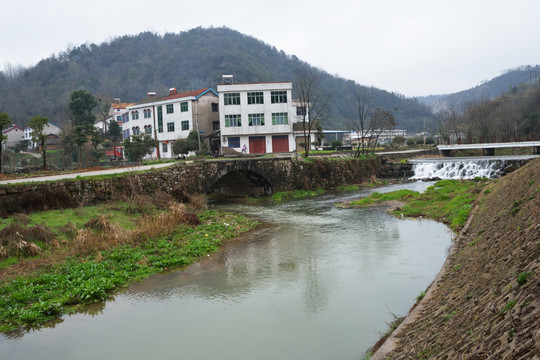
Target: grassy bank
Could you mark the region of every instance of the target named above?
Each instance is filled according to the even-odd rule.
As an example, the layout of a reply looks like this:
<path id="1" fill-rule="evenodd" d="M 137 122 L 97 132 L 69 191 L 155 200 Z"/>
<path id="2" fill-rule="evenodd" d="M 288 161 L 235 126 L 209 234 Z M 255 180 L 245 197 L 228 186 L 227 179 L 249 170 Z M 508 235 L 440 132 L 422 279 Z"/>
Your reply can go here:
<path id="1" fill-rule="evenodd" d="M 244 216 L 207 211 L 196 211 L 193 206 L 186 206 L 180 203 L 173 203 L 165 210 L 150 205 L 133 207 L 128 203 L 116 203 L 98 206 L 21 215 L 1 220 L 0 225 L 3 258 L 0 263 L 0 331 L 7 331 L 19 328 L 40 325 L 63 314 L 73 312 L 83 305 L 104 300 L 129 283 L 168 269 L 185 266 L 216 250 L 221 243 L 255 227 L 257 222 Z"/>
<path id="2" fill-rule="evenodd" d="M 375 192 L 368 197 L 353 201 L 342 206 L 368 206 L 376 204 L 391 203 L 397 204 L 391 212 L 396 216 L 419 217 L 427 217 L 444 223 L 451 227 L 454 231 L 461 229 L 464 225 L 471 210 L 472 204 L 484 188 L 492 182 L 485 179 L 476 179 L 471 181 L 463 180 L 440 180 L 430 187 L 423 193 L 409 190 L 400 190 L 383 194 Z"/>

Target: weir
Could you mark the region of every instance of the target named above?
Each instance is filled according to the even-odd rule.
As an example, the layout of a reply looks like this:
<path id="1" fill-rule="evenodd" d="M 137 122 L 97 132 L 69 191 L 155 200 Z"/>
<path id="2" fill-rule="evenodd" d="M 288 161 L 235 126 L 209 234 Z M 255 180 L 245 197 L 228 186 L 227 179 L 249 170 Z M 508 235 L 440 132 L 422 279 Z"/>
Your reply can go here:
<path id="1" fill-rule="evenodd" d="M 522 166 L 536 156 L 512 156 L 510 157 L 501 157 L 497 158 L 489 157 L 480 157 L 458 158 L 449 159 L 445 158 L 429 159 L 414 159 L 409 162 L 413 164 L 413 170 L 414 174 L 410 179 L 472 179 L 477 177 L 494 178 L 500 177 Z"/>

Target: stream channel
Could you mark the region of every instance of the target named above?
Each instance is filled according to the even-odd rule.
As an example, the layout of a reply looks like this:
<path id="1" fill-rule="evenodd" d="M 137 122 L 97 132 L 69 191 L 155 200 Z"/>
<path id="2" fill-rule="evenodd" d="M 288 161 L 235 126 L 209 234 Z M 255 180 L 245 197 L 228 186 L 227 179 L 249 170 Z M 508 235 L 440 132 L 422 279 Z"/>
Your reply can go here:
<path id="1" fill-rule="evenodd" d="M 430 284 L 442 266 L 453 235 L 445 225 L 429 220 L 395 218 L 385 213 L 383 208 L 345 209 L 335 208 L 334 203 L 355 199 L 372 191 L 384 192 L 407 188 L 422 191 L 433 182 L 417 182 L 354 192 L 327 194 L 314 198 L 264 205 L 212 204 L 218 210 L 241 212 L 261 219 L 266 225 L 238 240 L 227 243 L 216 253 L 187 269 L 157 275 L 128 287 L 109 301 L 90 307 L 86 312 L 66 316 L 50 326 L 15 335 L 0 335 L 0 359 L 8 359 L 223 359 L 359 359 L 387 328 L 394 315 L 405 315 L 418 295 Z"/>

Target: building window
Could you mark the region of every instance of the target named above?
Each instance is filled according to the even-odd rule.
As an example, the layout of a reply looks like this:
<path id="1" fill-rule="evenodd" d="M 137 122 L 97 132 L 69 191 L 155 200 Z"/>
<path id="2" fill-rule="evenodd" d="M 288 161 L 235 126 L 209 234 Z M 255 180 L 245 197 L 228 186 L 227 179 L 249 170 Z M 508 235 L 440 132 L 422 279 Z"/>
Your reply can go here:
<path id="1" fill-rule="evenodd" d="M 163 142 L 162 145 L 162 153 L 167 153 L 168 151 L 168 144 L 165 142 Z"/>
<path id="2" fill-rule="evenodd" d="M 116 118 L 118 123 L 119 121 L 121 124 L 122 120 L 122 116 L 117 116 Z"/>
<path id="3" fill-rule="evenodd" d="M 224 105 L 240 105 L 240 93 L 225 93 L 224 96 Z"/>
<path id="4" fill-rule="evenodd" d="M 214 131 L 218 130 L 220 129 L 220 125 L 219 121 L 213 121 L 212 123 L 212 127 Z"/>
<path id="5" fill-rule="evenodd" d="M 306 107 L 304 106 L 300 106 L 296 107 L 296 112 L 297 116 L 302 116 L 306 115 Z"/>
<path id="6" fill-rule="evenodd" d="M 143 114 L 145 119 L 147 118 L 151 118 L 151 110 L 149 109 L 145 109 Z"/>
<path id="7" fill-rule="evenodd" d="M 240 137 L 228 137 L 228 147 L 231 148 L 240 148 Z"/>
<path id="8" fill-rule="evenodd" d="M 167 131 L 170 132 L 174 132 L 175 130 L 174 122 L 168 122 L 167 125 Z"/>
<path id="9" fill-rule="evenodd" d="M 166 107 L 166 113 L 169 114 L 174 113 L 174 111 L 173 104 L 167 104 Z"/>
<path id="10" fill-rule="evenodd" d="M 240 127 L 241 125 L 241 115 L 239 114 L 235 114 L 233 115 L 225 115 L 225 127 Z"/>
<path id="11" fill-rule="evenodd" d="M 129 138 L 130 134 L 130 130 L 128 129 L 122 131 L 122 135 L 123 139 L 125 139 Z"/>
<path id="12" fill-rule="evenodd" d="M 264 114 L 260 113 L 262 114 L 249 114 L 248 116 L 249 126 L 263 126 L 265 125 L 264 118 Z"/>
<path id="13" fill-rule="evenodd" d="M 272 91 L 271 94 L 271 103 L 287 103 L 287 91 Z"/>
<path id="14" fill-rule="evenodd" d="M 163 133 L 163 117 L 162 106 L 158 106 L 157 110 L 158 126 L 158 131 L 159 133 Z"/>
<path id="15" fill-rule="evenodd" d="M 125 112 L 127 113 L 125 113 L 122 115 L 122 119 L 121 121 L 122 123 L 126 123 L 129 122 L 129 113 Z"/>
<path id="16" fill-rule="evenodd" d="M 181 112 L 187 112 L 188 110 L 188 102 L 183 102 L 179 105 L 181 106 Z"/>
<path id="17" fill-rule="evenodd" d="M 150 125 L 148 125 L 144 127 L 145 131 L 145 134 L 152 134 L 152 126 Z"/>
<path id="18" fill-rule="evenodd" d="M 137 120 L 139 119 L 139 115 L 138 111 L 132 111 L 132 120 Z"/>
<path id="19" fill-rule="evenodd" d="M 248 104 L 264 104 L 263 96 L 263 92 L 248 92 L 247 96 Z"/>
<path id="20" fill-rule="evenodd" d="M 189 121 L 182 121 L 181 123 L 181 127 L 182 131 L 190 130 L 189 129 Z"/>
<path id="21" fill-rule="evenodd" d="M 217 103 L 213 103 L 211 104 L 212 110 L 212 112 L 218 112 L 219 110 L 219 104 Z"/>
<path id="22" fill-rule="evenodd" d="M 140 135 L 140 130 L 138 126 L 137 127 L 133 127 L 132 130 L 132 134 L 135 135 Z"/>
<path id="23" fill-rule="evenodd" d="M 272 125 L 284 125 L 288 124 L 288 113 L 272 113 Z"/>

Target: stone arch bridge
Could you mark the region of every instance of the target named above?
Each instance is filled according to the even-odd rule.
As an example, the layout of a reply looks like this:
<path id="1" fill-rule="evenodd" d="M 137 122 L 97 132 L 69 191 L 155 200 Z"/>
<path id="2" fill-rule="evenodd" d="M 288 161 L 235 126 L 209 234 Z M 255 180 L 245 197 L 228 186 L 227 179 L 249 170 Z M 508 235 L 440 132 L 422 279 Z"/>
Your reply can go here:
<path id="1" fill-rule="evenodd" d="M 179 163 L 169 167 L 145 172 L 132 172 L 127 175 L 111 178 L 87 178 L 81 177 L 47 182 L 0 185 L 0 217 L 12 213 L 75 206 L 79 204 L 90 204 L 109 200 L 130 192 L 143 193 L 151 195 L 159 191 L 169 192 L 178 187 L 190 193 L 218 193 L 231 196 L 254 196 L 269 195 L 276 192 L 298 189 L 332 189 L 342 185 L 362 183 L 376 176 L 381 178 L 411 176 L 411 164 L 385 164 L 378 156 L 365 160 L 346 158 L 310 158 L 305 160 L 301 158 L 245 158 L 230 160 L 216 159 L 216 160 Z"/>

